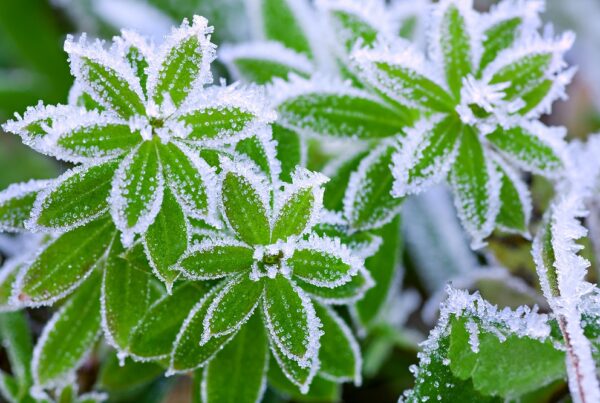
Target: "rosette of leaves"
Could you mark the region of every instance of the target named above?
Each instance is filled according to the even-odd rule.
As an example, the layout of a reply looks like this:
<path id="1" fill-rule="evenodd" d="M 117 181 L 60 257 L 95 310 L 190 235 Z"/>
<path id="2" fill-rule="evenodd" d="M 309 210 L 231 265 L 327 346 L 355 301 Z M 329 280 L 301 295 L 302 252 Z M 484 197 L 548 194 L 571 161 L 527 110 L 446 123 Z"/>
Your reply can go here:
<path id="1" fill-rule="evenodd" d="M 67 237 L 81 240 L 80 247 L 91 248 L 86 252 L 97 260 L 110 243 L 116 230 L 120 231 L 123 244 L 128 247 L 137 239 L 141 240 L 154 273 L 170 287 L 175 278 L 168 268 L 186 248 L 191 235 L 188 219 L 199 220 L 217 226 L 217 201 L 213 192 L 216 169 L 206 161 L 215 161 L 215 154 L 231 148 L 240 140 L 259 135 L 268 136 L 266 124 L 274 118 L 257 89 L 208 85 L 212 80 L 210 66 L 215 56 L 215 47 L 210 42 L 211 29 L 204 18 L 195 16 L 192 25 L 186 21 L 168 35 L 159 47 L 132 32 L 123 32 L 108 49 L 101 41 L 88 42 L 84 35 L 77 41 L 69 37 L 65 43 L 75 81 L 68 105 L 40 106 L 28 109 L 24 116 L 4 124 L 4 130 L 20 135 L 26 144 L 38 151 L 78 165 L 52 182 L 36 181 L 12 186 L 1 194 L 0 221 L 2 230 L 29 230 L 67 233 L 49 246 L 51 251 Z M 62 285 L 66 293 L 89 274 L 92 266 L 87 266 L 84 272 L 72 272 Z M 39 303 L 38 297 L 27 290 L 27 282 L 36 276 L 25 275 L 23 297 Z M 66 295 L 55 288 L 47 292 L 56 298 Z"/>

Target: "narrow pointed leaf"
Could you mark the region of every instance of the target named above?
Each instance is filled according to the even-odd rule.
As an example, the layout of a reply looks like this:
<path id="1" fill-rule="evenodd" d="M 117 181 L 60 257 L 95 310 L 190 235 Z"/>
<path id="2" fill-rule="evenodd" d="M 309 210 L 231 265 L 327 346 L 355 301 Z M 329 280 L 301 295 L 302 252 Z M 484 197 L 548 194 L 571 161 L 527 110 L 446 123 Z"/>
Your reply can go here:
<path id="1" fill-rule="evenodd" d="M 256 117 L 254 113 L 241 105 L 236 104 L 230 100 L 224 100 L 216 105 L 211 105 L 195 107 L 192 110 L 183 112 L 176 117 L 177 120 L 185 124 L 189 131 L 186 140 L 197 142 L 218 143 L 222 143 L 233 142 L 237 136 L 241 136 L 246 128 L 249 127 Z"/>
<path id="2" fill-rule="evenodd" d="M 287 129 L 280 125 L 274 124 L 272 128 L 273 132 L 273 138 L 277 143 L 276 148 L 277 158 L 281 163 L 281 172 L 280 176 L 281 180 L 289 182 L 291 181 L 291 176 L 297 166 L 303 166 L 303 162 L 304 158 L 303 153 L 303 140 L 297 132 Z"/>
<path id="3" fill-rule="evenodd" d="M 245 245 L 236 241 L 229 240 L 215 241 L 206 240 L 195 246 L 182 257 L 174 268 L 183 273 L 187 278 L 198 280 L 207 280 L 220 278 L 245 271 L 249 271 L 254 262 L 253 254 L 253 250 Z"/>
<path id="4" fill-rule="evenodd" d="M 90 274 L 105 254 L 115 236 L 115 227 L 107 216 L 60 236 L 50 243 L 40 252 L 29 266 L 24 268 L 17 281 L 14 296 L 20 301 L 32 306 L 47 305 L 69 294 L 81 284 Z"/>
<path id="5" fill-rule="evenodd" d="M 479 72 L 483 71 L 484 68 L 498 56 L 500 52 L 511 47 L 515 41 L 523 23 L 522 17 L 514 17 L 500 21 L 488 28 L 484 31 L 483 52 L 480 59 Z"/>
<path id="6" fill-rule="evenodd" d="M 312 50 L 308 32 L 309 26 L 306 18 L 311 18 L 312 12 L 305 3 L 297 0 L 260 0 L 256 2 L 258 10 L 252 10 L 257 13 L 256 18 L 263 24 L 258 28 L 266 40 L 280 41 L 285 47 L 292 49 L 309 57 L 312 57 Z"/>
<path id="7" fill-rule="evenodd" d="M 71 229 L 85 224 L 98 217 L 108 211 L 108 199 L 114 174 L 119 162 L 113 160 L 102 164 L 80 168 L 76 168 L 59 178 L 55 184 L 40 193 L 35 205 L 33 215 L 35 219 L 34 226 L 48 229 L 59 230 Z"/>
<path id="8" fill-rule="evenodd" d="M 346 160 L 332 173 L 326 172 L 331 179 L 325 184 L 324 207 L 332 211 L 339 211 L 343 210 L 344 196 L 352 173 L 357 170 L 362 160 L 368 155 L 368 151 L 362 151 Z"/>
<path id="9" fill-rule="evenodd" d="M 101 328 L 100 303 L 101 276 L 99 272 L 95 272 L 61 308 L 52 318 L 46 326 L 35 347 L 32 365 L 32 372 L 36 385 L 43 386 L 50 386 L 62 381 L 69 375 L 74 373 L 81 360 L 92 347 L 98 336 Z"/>
<path id="10" fill-rule="evenodd" d="M 286 262 L 292 270 L 293 275 L 307 283 L 320 287 L 331 288 L 335 288 L 342 285 L 351 280 L 351 278 L 357 271 L 362 264 L 359 259 L 352 259 L 349 252 L 343 246 L 336 244 L 334 241 L 328 242 L 323 241 L 322 247 L 313 247 L 313 242 L 310 240 L 306 243 L 298 245 L 294 253 Z"/>
<path id="11" fill-rule="evenodd" d="M 501 206 L 496 221 L 496 225 L 505 230 L 524 234 L 528 234 L 529 219 L 531 215 L 531 197 L 527 187 L 518 174 L 506 166 L 498 166 L 502 173 L 500 195 Z"/>
<path id="12" fill-rule="evenodd" d="M 4 261 L 0 271 L 0 312 L 10 312 L 20 309 L 19 304 L 14 303 L 11 299 L 12 292 L 17 279 L 18 273 L 25 264 L 25 261 L 15 260 Z"/>
<path id="13" fill-rule="evenodd" d="M 269 368 L 269 383 L 279 389 L 287 393 L 291 392 L 300 395 L 306 395 L 308 392 L 317 373 L 319 364 L 316 357 L 309 361 L 306 366 L 301 366 L 298 362 L 288 357 L 271 341 L 270 346 L 272 354 L 272 359 Z"/>
<path id="14" fill-rule="evenodd" d="M 0 231 L 10 231 L 15 232 L 25 230 L 25 224 L 30 217 L 36 199 L 39 192 L 50 185 L 50 181 L 35 180 L 30 182 L 14 184 L 9 187 L 0 193 Z"/>
<path id="15" fill-rule="evenodd" d="M 253 136 L 240 140 L 237 144 L 235 148 L 237 152 L 250 158 L 260 169 L 264 173 L 270 178 L 274 175 L 277 175 L 279 170 L 279 161 L 275 160 L 274 150 L 274 144 L 269 138 L 265 138 L 266 136 Z"/>
<path id="16" fill-rule="evenodd" d="M 358 41 L 365 47 L 371 46 L 376 40 L 381 28 L 373 19 L 382 16 L 378 12 L 384 12 L 383 8 L 380 8 L 375 5 L 368 4 L 361 10 L 353 9 L 354 3 L 344 3 L 331 1 L 320 3 L 320 6 L 327 14 L 328 19 L 331 25 L 331 31 L 335 35 L 336 41 L 343 50 L 349 53 Z M 385 25 L 384 21 L 379 21 L 380 25 Z"/>
<path id="17" fill-rule="evenodd" d="M 296 284 L 312 297 L 325 304 L 340 305 L 344 305 L 355 302 L 363 298 L 367 290 L 373 286 L 373 281 L 369 273 L 362 269 L 346 283 L 334 288 L 325 288 L 314 285 L 299 278 L 295 278 Z"/>
<path id="18" fill-rule="evenodd" d="M 260 317 L 256 314 L 240 330 L 235 336 L 204 369 L 201 392 L 203 402 L 207 403 L 216 402 L 214 403 L 260 402 L 266 387 L 266 379 L 269 355 L 267 337 Z"/>
<path id="19" fill-rule="evenodd" d="M 25 312 L 10 312 L 0 314 L 0 337 L 1 343 L 5 350 L 10 364 L 11 373 L 17 383 L 19 396 L 23 397 L 27 394 L 32 382 L 32 378 L 30 366 L 32 357 L 33 349 L 32 335 L 29 326 Z"/>

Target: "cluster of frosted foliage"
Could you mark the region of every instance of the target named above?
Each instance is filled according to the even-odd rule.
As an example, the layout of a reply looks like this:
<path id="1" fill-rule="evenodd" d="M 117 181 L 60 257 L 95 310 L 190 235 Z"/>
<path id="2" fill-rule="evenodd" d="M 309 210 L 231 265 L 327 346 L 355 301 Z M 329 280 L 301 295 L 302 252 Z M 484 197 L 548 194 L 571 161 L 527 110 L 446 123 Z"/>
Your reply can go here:
<path id="1" fill-rule="evenodd" d="M 342 352 L 348 347 L 354 358 L 354 372 L 342 377 L 329 373 L 330 364 L 322 365 L 319 354 L 321 337 L 327 339 L 329 330 L 323 321 L 332 321 L 322 317 L 324 311 L 327 317 L 334 314 L 323 303 L 333 303 L 336 296 L 342 304 L 347 300 L 359 298 L 372 284 L 371 276 L 364 266 L 364 260 L 336 238 L 317 235 L 312 228 L 317 224 L 322 209 L 323 185 L 328 179 L 322 175 L 298 168 L 292 177 L 292 182 L 280 188 L 270 186 L 268 177 L 249 161 L 233 161 L 225 157 L 221 159 L 219 182 L 220 209 L 226 225 L 222 237 L 207 238 L 192 246 L 173 267 L 189 280 L 209 280 L 224 279 L 202 303 L 201 316 L 202 330 L 196 337 L 201 346 L 231 338 L 254 316 L 262 317 L 267 333 L 271 354 L 287 378 L 305 393 L 320 368 L 327 379 L 360 381 L 360 353 L 351 332 L 338 318 L 334 321 L 342 328 L 347 345 L 336 346 Z M 177 372 L 181 370 L 172 366 L 172 371 Z"/>

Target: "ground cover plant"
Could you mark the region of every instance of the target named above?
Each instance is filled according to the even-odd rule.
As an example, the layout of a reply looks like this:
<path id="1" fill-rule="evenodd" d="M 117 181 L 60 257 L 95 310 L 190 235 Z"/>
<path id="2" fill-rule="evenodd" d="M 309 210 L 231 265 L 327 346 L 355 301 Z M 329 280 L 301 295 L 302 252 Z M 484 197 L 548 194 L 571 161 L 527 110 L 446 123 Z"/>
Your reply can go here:
<path id="1" fill-rule="evenodd" d="M 575 33 L 543 23 L 544 0 L 503 0 L 487 6 L 467 0 L 413 1 L 353 0 L 240 0 L 193 2 L 133 1 L 111 13 L 92 0 L 49 10 L 72 24 L 62 43 L 73 86 L 59 104 L 62 64 L 37 72 L 35 84 L 57 75 L 57 82 L 38 91 L 42 100 L 5 120 L 3 138 L 18 138 L 29 150 L 22 159 L 48 157 L 35 168 L 27 165 L 0 194 L 0 251 L 4 258 L 0 271 L 0 396 L 8 402 L 192 401 L 213 402 L 357 401 L 444 402 L 599 402 L 600 292 L 596 285 L 599 242 L 600 138 L 587 133 L 579 140 L 554 116 L 578 70 L 567 55 L 576 43 Z M 114 30 L 115 18 L 138 15 L 148 27 L 173 22 L 167 33 Z M 0 11 L 24 16 L 40 5 L 7 3 Z M 0 21 L 12 37 L 22 38 L 11 24 Z M 14 83 L 0 92 L 4 98 L 15 93 Z M 36 88 L 22 86 L 26 100 Z M 77 30 L 86 20 L 91 33 Z"/>

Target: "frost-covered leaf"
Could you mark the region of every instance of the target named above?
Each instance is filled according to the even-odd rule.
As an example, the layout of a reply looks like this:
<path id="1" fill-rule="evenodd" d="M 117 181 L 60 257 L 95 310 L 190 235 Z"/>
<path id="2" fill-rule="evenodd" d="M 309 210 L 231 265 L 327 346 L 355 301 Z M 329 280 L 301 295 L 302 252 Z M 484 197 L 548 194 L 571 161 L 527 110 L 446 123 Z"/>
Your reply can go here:
<path id="1" fill-rule="evenodd" d="M 162 203 L 163 195 L 164 179 L 160 167 L 160 163 L 157 153 L 155 141 L 145 141 L 122 160 L 114 176 L 110 197 L 111 214 L 117 227 L 121 232 L 124 245 L 130 246 L 136 233 L 144 233 L 152 223 L 159 212 Z"/>
<path id="2" fill-rule="evenodd" d="M 322 78 L 307 81 L 296 78 L 289 85 L 279 82 L 271 91 L 278 97 L 275 101 L 279 115 L 279 123 L 286 127 L 313 135 L 360 139 L 378 139 L 402 134 L 405 127 L 409 122 L 401 112 L 391 108 L 378 98 L 365 91 L 352 88 L 344 84 Z"/>
<path id="3" fill-rule="evenodd" d="M 187 372 L 203 366 L 217 354 L 223 347 L 227 343 L 235 336 L 235 333 L 217 337 L 211 338 L 208 342 L 201 345 L 200 340 L 204 326 L 204 320 L 207 314 L 207 311 L 214 295 L 222 289 L 222 284 L 215 287 L 192 308 L 180 329 L 173 345 L 173 349 L 170 355 L 169 372 L 174 373 Z"/>
<path id="4" fill-rule="evenodd" d="M 91 349 L 99 334 L 101 326 L 100 301 L 101 275 L 97 270 L 88 278 L 78 290 L 54 315 L 45 327 L 35 347 L 32 363 L 32 372 L 34 381 L 37 386 L 52 386 L 64 381 L 68 376 L 74 374 L 75 370 L 87 353 Z"/>
<path id="5" fill-rule="evenodd" d="M 13 298 L 17 301 L 30 306 L 48 305 L 72 292 L 89 276 L 105 254 L 116 234 L 114 226 L 108 217 L 103 217 L 84 226 L 66 233 L 46 245 L 42 249 L 28 266 L 24 266 L 19 273 L 13 292 Z"/>
<path id="6" fill-rule="evenodd" d="M 209 34 L 213 32 L 205 18 L 194 15 L 192 25 L 185 19 L 179 28 L 174 28 L 157 51 L 157 58 L 151 61 L 148 71 L 148 81 L 150 97 L 158 107 L 162 106 L 166 98 L 176 106 L 180 106 L 192 90 L 201 90 L 201 86 L 213 80 L 210 71 L 210 65 L 214 58 L 214 45 L 210 44 Z"/>
<path id="7" fill-rule="evenodd" d="M 243 171 L 225 171 L 223 175 L 221 196 L 224 212 L 231 228 L 237 233 L 240 238 L 251 245 L 258 244 L 268 244 L 270 241 L 270 225 L 268 217 L 268 204 L 269 196 L 265 193 L 267 192 L 266 185 L 263 178 L 252 172 L 250 168 L 247 168 Z"/>
<path id="8" fill-rule="evenodd" d="M 301 279 L 304 283 L 308 283 L 317 287 L 334 288 L 341 286 L 350 281 L 352 276 L 364 268 L 362 260 L 352 255 L 351 251 L 344 245 L 342 245 L 339 239 L 323 238 L 315 236 L 311 236 L 307 241 L 302 241 L 297 244 L 293 255 L 285 262 L 291 269 L 294 277 Z"/>
<path id="9" fill-rule="evenodd" d="M 214 240 L 206 239 L 188 250 L 181 258 L 174 269 L 183 273 L 186 277 L 196 280 L 206 280 L 217 279 L 241 272 L 250 270 L 254 262 L 253 255 L 254 251 L 244 244 L 234 240 L 227 239 L 219 240 Z"/>
<path id="10" fill-rule="evenodd" d="M 547 127 L 540 123 L 531 123 L 526 125 L 507 128 L 499 127 L 491 133 L 489 133 L 486 137 L 496 148 L 512 162 L 523 169 L 547 176 L 553 177 L 560 173 L 564 165 L 562 156 L 564 145 L 562 138 L 564 133 L 560 128 L 553 128 Z"/>
<path id="11" fill-rule="evenodd" d="M 276 384 L 281 386 L 284 391 L 290 388 L 291 383 L 291 390 L 299 389 L 300 394 L 306 394 L 309 390 L 310 386 L 318 371 L 319 363 L 317 356 L 302 366 L 295 360 L 287 357 L 273 341 L 271 338 L 270 347 L 273 359 L 270 366 L 269 373 L 269 382 L 272 383 L 271 379 L 274 379 Z"/>
<path id="12" fill-rule="evenodd" d="M 307 366 L 309 361 L 313 360 L 319 349 L 320 328 L 321 324 L 317 317 L 313 306 L 306 294 L 288 280 L 280 275 L 266 283 L 263 299 L 263 312 L 271 340 L 286 357 L 296 361 L 302 366 Z"/>
<path id="13" fill-rule="evenodd" d="M 362 160 L 368 155 L 368 151 L 362 151 L 347 157 L 340 161 L 333 162 L 324 168 L 324 173 L 330 177 L 330 181 L 325 184 L 324 205 L 328 210 L 335 211 L 339 211 L 343 210 L 344 196 L 351 176 L 358 168 Z"/>
<path id="14" fill-rule="evenodd" d="M 206 344 L 212 338 L 229 334 L 236 331 L 250 318 L 258 304 L 263 293 L 264 285 L 262 281 L 255 281 L 249 278 L 248 273 L 242 273 L 231 278 L 221 290 L 213 296 L 204 319 L 204 327 L 201 340 L 201 344 Z"/>
<path id="15" fill-rule="evenodd" d="M 120 351 L 127 352 L 132 331 L 149 307 L 159 295 L 153 283 L 153 278 L 150 273 L 139 270 L 120 256 L 124 251 L 117 238 L 111 247 L 104 265 L 102 288 L 101 308 L 104 336 L 108 342 Z"/>
<path id="16" fill-rule="evenodd" d="M 117 354 L 111 354 L 103 363 L 100 369 L 98 380 L 98 386 L 103 390 L 114 393 L 135 388 L 139 386 L 147 384 L 162 374 L 165 370 L 160 365 L 149 362 L 136 362 L 130 359 L 126 360 L 122 366 Z"/>
<path id="17" fill-rule="evenodd" d="M 327 288 L 314 285 L 299 278 L 295 278 L 296 284 L 312 297 L 325 304 L 344 305 L 354 302 L 363 298 L 367 290 L 374 286 L 373 279 L 366 269 L 360 270 L 347 282 L 334 288 Z"/>
<path id="18" fill-rule="evenodd" d="M 396 217 L 393 221 L 374 232 L 376 235 L 380 236 L 383 242 L 376 253 L 372 256 L 366 259 L 364 263 L 374 286 L 365 292 L 365 296 L 356 302 L 353 309 L 356 318 L 361 326 L 368 327 L 375 323 L 381 316 L 382 311 L 389 299 L 396 281 L 398 269 L 401 261 L 402 245 L 400 222 L 400 218 Z"/>
<path id="19" fill-rule="evenodd" d="M 498 169 L 501 171 L 500 208 L 496 221 L 496 225 L 502 229 L 511 232 L 515 232 L 523 234 L 528 234 L 528 228 L 532 207 L 531 195 L 524 182 L 515 171 L 505 164 L 498 164 Z"/>
<path id="20" fill-rule="evenodd" d="M 28 225 L 34 229 L 55 230 L 69 230 L 86 224 L 102 215 L 108 211 L 108 204 L 107 200 L 109 196 L 114 173 L 119 164 L 119 160 L 112 160 L 101 164 L 77 167 L 67 172 L 39 193 L 32 212 L 32 218 Z"/>
<path id="21" fill-rule="evenodd" d="M 557 348 L 551 334 L 551 326 L 547 316 L 523 307 L 513 311 L 506 309 L 501 310 L 485 301 L 476 294 L 471 296 L 467 292 L 449 289 L 449 300 L 443 305 L 438 324 L 422 347 L 423 351 L 419 354 L 420 364 L 415 373 L 416 387 L 403 397 L 409 402 L 434 399 L 439 395 L 459 401 L 498 401 L 493 396 L 505 398 L 515 398 L 562 378 L 565 372 L 564 352 Z"/>
<path id="22" fill-rule="evenodd" d="M 259 132 L 252 136 L 241 140 L 237 144 L 235 148 L 237 152 L 244 156 L 246 156 L 259 167 L 261 171 L 269 177 L 271 181 L 277 181 L 279 177 L 281 169 L 281 164 L 277 158 L 276 144 L 271 137 L 271 133 L 263 132 Z"/>
<path id="23" fill-rule="evenodd" d="M 15 400 L 24 399 L 28 392 L 32 382 L 32 378 L 30 366 L 33 349 L 32 336 L 25 312 L 8 312 L 0 314 L 0 341 L 6 352 L 10 366 L 12 378 L 15 382 L 16 387 L 14 391 Z M 2 372 L 0 372 L 2 377 L 8 377 Z"/>
<path id="24" fill-rule="evenodd" d="M 356 230 L 365 230 L 377 228 L 389 222 L 399 212 L 402 200 L 392 196 L 391 192 L 393 188 L 394 177 L 392 175 L 390 168 L 396 149 L 394 145 L 383 143 L 371 151 L 360 163 L 356 171 L 351 175 L 344 198 L 344 214 L 352 228 Z"/>
<path id="25" fill-rule="evenodd" d="M 113 110 L 123 117 L 128 118 L 135 115 L 142 115 L 146 112 L 143 102 L 143 95 L 139 81 L 130 66 L 124 61 L 115 57 L 101 46 L 100 42 L 89 44 L 85 35 L 82 35 L 78 41 L 69 36 L 66 41 L 64 47 L 69 56 L 71 71 L 83 88 L 87 92 L 99 103 L 108 109 Z"/>
<path id="26" fill-rule="evenodd" d="M 15 232 L 24 230 L 26 221 L 29 219 L 38 193 L 50 185 L 50 181 L 38 180 L 34 180 L 29 182 L 13 184 L 0 193 L 0 231 L 10 231 Z"/>
<path id="27" fill-rule="evenodd" d="M 166 183 L 170 187 L 178 202 L 182 207 L 187 215 L 201 219 L 212 218 L 216 205 L 216 201 L 213 192 L 209 191 L 214 188 L 216 180 L 214 169 L 185 146 L 171 143 L 164 145 L 159 145 L 158 149 Z"/>
<path id="28" fill-rule="evenodd" d="M 147 86 L 148 74 L 147 70 L 149 66 L 150 60 L 154 55 L 154 46 L 147 41 L 146 38 L 134 31 L 126 30 L 121 30 L 121 37 L 114 38 L 116 48 L 118 53 L 126 60 L 133 70 L 135 75 L 139 79 L 144 95 L 147 96 Z"/>
<path id="29" fill-rule="evenodd" d="M 130 338 L 130 346 L 129 350 L 132 356 L 143 360 L 160 359 L 168 357 L 178 333 L 185 319 L 193 307 L 208 291 L 208 287 L 200 283 L 185 283 L 174 287 L 172 294 L 164 296 L 155 302 L 140 319 Z"/>
<path id="30" fill-rule="evenodd" d="M 285 47 L 279 42 L 257 42 L 243 44 L 232 46 L 225 46 L 220 49 L 219 56 L 219 60 L 224 63 L 235 78 L 244 80 L 246 82 L 252 82 L 263 85 L 269 83 L 275 78 L 279 78 L 286 79 L 290 73 L 303 77 L 308 78 L 313 70 L 313 66 L 310 60 L 305 55 Z"/>
<path id="31" fill-rule="evenodd" d="M 432 28 L 433 32 L 435 47 L 435 57 L 440 57 L 445 73 L 446 81 L 455 98 L 459 100 L 462 84 L 462 79 L 472 72 L 473 67 L 472 44 L 474 32 L 472 11 L 472 6 L 470 2 L 460 1 L 447 1 L 443 2 L 436 8 L 433 16 L 434 24 Z"/>
<path id="32" fill-rule="evenodd" d="M 266 374 L 268 366 L 269 353 L 266 333 L 259 316 L 257 314 L 245 324 L 231 341 L 204 367 L 201 389 L 202 401 L 207 403 L 216 402 L 260 402 L 266 387 Z"/>
<path id="33" fill-rule="evenodd" d="M 166 284 L 169 290 L 179 273 L 173 270 L 172 267 L 178 260 L 188 247 L 189 237 L 189 233 L 188 225 L 183 210 L 169 189 L 165 189 L 162 205 L 161 209 L 143 237 L 143 244 L 150 264 L 158 278 Z"/>
<path id="34" fill-rule="evenodd" d="M 0 313 L 5 312 L 11 312 L 20 308 L 19 304 L 14 303 L 11 299 L 12 291 L 17 278 L 18 273 L 25 263 L 22 259 L 13 258 L 9 260 L 4 261 L 0 270 Z"/>
<path id="35" fill-rule="evenodd" d="M 347 324 L 343 321 L 333 309 L 319 304 L 315 304 L 315 310 L 322 324 L 323 335 L 321 338 L 321 345 L 319 350 L 320 374 L 328 379 L 338 382 L 343 381 L 354 381 L 356 385 L 361 383 L 362 358 L 358 343 Z"/>
<path id="36" fill-rule="evenodd" d="M 268 376 L 269 386 L 273 388 L 282 395 L 300 401 L 339 401 L 341 393 L 340 385 L 336 382 L 330 381 L 318 376 L 310 380 L 310 389 L 299 386 L 291 381 L 283 371 L 274 359 L 272 359 L 269 368 Z"/>
<path id="37" fill-rule="evenodd" d="M 282 126 L 274 123 L 272 127 L 273 132 L 272 135 L 275 142 L 276 140 L 276 152 L 277 158 L 280 162 L 281 166 L 280 180 L 290 182 L 293 174 L 297 166 L 304 166 L 306 157 L 305 154 L 305 146 L 300 135 L 295 131 L 287 129 Z"/>
<path id="38" fill-rule="evenodd" d="M 433 124 L 423 121 L 416 124 L 415 128 L 407 129 L 406 141 L 402 143 L 400 150 L 393 157 L 393 166 L 392 170 L 395 180 L 392 192 L 395 196 L 400 197 L 413 193 L 418 193 L 432 184 L 445 178 L 452 165 L 457 154 L 462 126 L 459 120 L 452 116 L 448 116 Z"/>
<path id="39" fill-rule="evenodd" d="M 464 227 L 472 238 L 472 247 L 477 248 L 482 246 L 484 240 L 493 230 L 495 220 L 499 210 L 500 176 L 479 140 L 474 128 L 466 126 L 462 133 L 459 151 L 449 176 L 455 197 L 455 204 Z"/>

